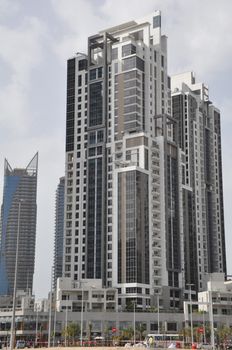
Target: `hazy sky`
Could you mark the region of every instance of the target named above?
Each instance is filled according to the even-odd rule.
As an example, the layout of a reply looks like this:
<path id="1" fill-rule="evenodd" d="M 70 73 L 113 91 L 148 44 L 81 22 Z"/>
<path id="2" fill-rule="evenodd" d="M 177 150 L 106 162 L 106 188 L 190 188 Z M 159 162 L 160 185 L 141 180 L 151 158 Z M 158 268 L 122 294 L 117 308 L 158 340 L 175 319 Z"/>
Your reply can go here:
<path id="1" fill-rule="evenodd" d="M 8 159 L 12 167 L 25 167 L 35 153 L 39 150 L 38 203 L 38 214 L 36 256 L 36 267 L 34 281 L 34 290 L 37 297 L 47 296 L 50 283 L 50 274 L 53 256 L 55 191 L 59 179 L 64 173 L 65 109 L 66 85 L 66 60 L 78 51 L 86 51 L 87 37 L 103 29 L 129 20 L 136 19 L 160 9 L 162 13 L 162 30 L 168 37 L 168 55 L 169 75 L 190 70 L 195 70 L 197 81 L 203 81 L 209 85 L 210 98 L 221 111 L 223 151 L 225 222 L 227 250 L 228 273 L 232 274 L 232 245 L 230 229 L 232 223 L 231 206 L 232 190 L 232 120 L 231 116 L 232 106 L 231 88 L 232 70 L 232 23 L 231 19 L 232 7 L 231 0 L 89 0 L 0 0 L 0 185 L 2 197 L 4 157 Z"/>

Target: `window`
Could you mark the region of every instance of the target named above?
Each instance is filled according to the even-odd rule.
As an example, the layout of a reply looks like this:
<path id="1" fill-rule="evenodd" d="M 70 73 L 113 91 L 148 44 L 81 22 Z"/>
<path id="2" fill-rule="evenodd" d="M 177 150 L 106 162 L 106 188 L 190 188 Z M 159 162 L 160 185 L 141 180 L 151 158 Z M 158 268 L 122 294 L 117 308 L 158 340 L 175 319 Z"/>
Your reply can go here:
<path id="1" fill-rule="evenodd" d="M 114 60 L 118 58 L 118 48 L 113 48 L 112 51 L 112 60 Z"/>
<path id="2" fill-rule="evenodd" d="M 90 69 L 90 80 L 92 80 L 96 79 L 97 70 L 96 69 L 92 69 L 91 71 Z"/>
<path id="3" fill-rule="evenodd" d="M 103 130 L 99 130 L 97 134 L 97 142 L 103 142 L 104 135 L 104 131 Z"/>
<path id="4" fill-rule="evenodd" d="M 83 59 L 78 62 L 78 67 L 79 71 L 84 70 L 88 69 L 87 68 L 87 59 Z"/>
<path id="5" fill-rule="evenodd" d="M 153 28 L 156 28 L 161 27 L 161 16 L 159 15 L 154 17 L 153 18 Z"/>
<path id="6" fill-rule="evenodd" d="M 98 125 L 102 123 L 103 104 L 102 89 L 102 82 L 96 82 L 91 84 L 90 83 L 89 91 L 90 89 L 89 108 L 89 124 L 90 126 L 94 126 Z"/>
<path id="7" fill-rule="evenodd" d="M 165 56 L 161 55 L 161 66 L 164 67 L 164 57 Z"/>
<path id="8" fill-rule="evenodd" d="M 99 69 L 98 67 L 98 78 L 102 78 L 103 72 L 103 70 L 101 66 Z"/>
<path id="9" fill-rule="evenodd" d="M 135 54 L 136 52 L 136 48 L 135 46 L 131 44 L 126 44 L 128 45 L 124 45 L 122 48 L 122 57 L 129 56 L 127 55 Z"/>
<path id="10" fill-rule="evenodd" d="M 144 61 L 140 58 L 136 56 L 132 56 L 134 57 L 127 58 L 123 60 L 123 65 L 122 69 L 123 71 L 130 70 L 134 68 L 138 68 L 139 70 L 144 71 Z"/>

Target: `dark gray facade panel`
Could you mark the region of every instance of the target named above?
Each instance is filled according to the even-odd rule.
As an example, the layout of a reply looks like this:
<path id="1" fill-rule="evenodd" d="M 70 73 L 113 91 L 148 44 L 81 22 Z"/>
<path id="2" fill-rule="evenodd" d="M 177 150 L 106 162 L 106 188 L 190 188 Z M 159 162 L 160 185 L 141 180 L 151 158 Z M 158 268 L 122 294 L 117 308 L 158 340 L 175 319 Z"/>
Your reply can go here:
<path id="1" fill-rule="evenodd" d="M 149 284 L 149 219 L 148 202 L 149 198 L 148 193 L 148 176 L 145 174 L 138 171 L 126 171 L 128 172 L 119 173 L 118 178 L 118 233 L 119 237 L 118 244 L 118 283 L 140 283 Z"/>
<path id="2" fill-rule="evenodd" d="M 75 116 L 75 76 L 76 78 L 75 69 L 76 69 L 75 58 L 68 60 L 67 65 L 67 97 L 66 118 L 66 152 L 73 151 L 74 149 L 74 128 L 75 122 L 74 124 Z"/>

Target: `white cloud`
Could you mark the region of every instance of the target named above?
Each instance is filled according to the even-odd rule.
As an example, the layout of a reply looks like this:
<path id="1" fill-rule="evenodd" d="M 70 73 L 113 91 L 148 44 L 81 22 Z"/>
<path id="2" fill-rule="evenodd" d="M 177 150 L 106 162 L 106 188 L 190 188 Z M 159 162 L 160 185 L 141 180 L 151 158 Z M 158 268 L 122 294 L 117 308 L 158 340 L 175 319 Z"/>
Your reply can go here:
<path id="1" fill-rule="evenodd" d="M 64 61 L 71 56 L 77 51 L 86 51 L 87 47 L 87 37 L 96 31 L 104 27 L 106 22 L 107 22 L 106 18 L 103 19 L 96 10 L 96 6 L 95 6 L 88 1 L 82 0 L 51 0 L 56 14 L 64 26 L 65 30 L 60 37 L 55 40 L 54 44 L 54 48 L 55 52 L 59 55 L 61 60 Z"/>
<path id="2" fill-rule="evenodd" d="M 37 65 L 41 61 L 42 51 L 41 44 L 41 40 L 44 39 L 45 31 L 44 25 L 37 19 L 32 17 L 21 20 L 23 21 L 17 28 L 13 28 L 5 26 L 0 26 L 0 32 L 1 48 L 0 55 L 1 59 L 9 65 L 15 80 L 19 83 L 23 85 L 27 84 L 30 77 L 31 69 Z"/>
<path id="3" fill-rule="evenodd" d="M 13 14 L 18 10 L 19 6 L 16 2 L 14 2 L 7 0 L 0 0 L 0 18 L 5 19 L 6 16 L 9 16 Z"/>
<path id="4" fill-rule="evenodd" d="M 171 53 L 171 67 L 172 71 L 176 69 L 181 71 L 183 64 L 185 68 L 194 69 L 198 74 L 206 76 L 211 74 L 216 75 L 230 68 L 230 58 L 232 54 L 232 43 L 230 39 L 231 26 L 230 15 L 232 8 L 232 2 L 224 1 L 219 2 L 206 0 L 199 5 L 199 1 L 191 2 L 182 2 L 182 6 L 175 12 L 175 16 L 178 16 L 178 22 L 173 21 L 166 25 L 169 37 L 169 50 Z M 167 17 L 167 21 L 171 14 L 168 10 Z"/>
<path id="5" fill-rule="evenodd" d="M 42 40 L 44 40 L 46 31 L 44 25 L 37 19 L 32 17 L 23 19 L 19 26 L 15 28 L 8 26 L 0 25 L 0 39 L 1 43 L 0 60 L 4 63 L 7 70 L 6 79 L 7 82 L 3 89 L 0 90 L 0 125 L 1 129 L 5 128 L 9 131 L 25 132 L 29 124 L 27 122 L 30 117 L 28 110 L 29 101 L 28 98 L 28 92 L 32 83 L 31 78 L 32 70 L 40 63 L 43 55 L 42 46 Z"/>
<path id="6" fill-rule="evenodd" d="M 49 64 L 45 59 L 50 38 L 43 20 L 35 17 L 28 12 L 24 11 L 23 4 L 24 0 L 21 3 L 17 2 L 17 6 L 13 6 L 16 2 L 5 2 L 0 0 L 0 13 L 4 6 L 4 20 L 1 20 L 0 29 L 0 40 L 1 44 L 0 57 L 0 63 L 4 70 L 4 78 L 0 83 L 0 131 L 1 167 L 0 176 L 1 182 L 0 201 L 2 197 L 3 182 L 3 162 L 2 156 L 7 157 L 12 167 L 25 167 L 38 149 L 39 153 L 38 202 L 38 223 L 36 257 L 40 277 L 46 270 L 42 263 L 44 259 L 47 265 L 52 255 L 53 237 L 52 233 L 53 229 L 54 216 L 53 205 L 54 195 L 57 179 L 63 172 L 63 161 L 60 156 L 63 152 L 63 135 L 59 128 L 49 126 L 49 122 L 41 127 L 41 121 L 46 122 L 46 117 L 39 118 L 46 109 L 43 105 L 45 98 L 46 88 L 43 78 L 39 80 L 37 70 L 49 75 Z M 37 137 L 37 129 L 50 128 L 49 135 Z M 39 287 L 45 296 L 49 282 Z M 43 250 L 47 255 L 41 257 Z M 40 85 L 35 85 L 35 78 Z M 57 82 L 53 82 L 55 89 Z"/>
<path id="7" fill-rule="evenodd" d="M 1 133 L 5 134 L 5 132 L 12 132 L 13 134 L 18 133 L 23 133 L 26 131 L 27 107 L 27 97 L 24 88 L 19 86 L 18 82 L 12 81 L 0 91 L 0 125 Z"/>

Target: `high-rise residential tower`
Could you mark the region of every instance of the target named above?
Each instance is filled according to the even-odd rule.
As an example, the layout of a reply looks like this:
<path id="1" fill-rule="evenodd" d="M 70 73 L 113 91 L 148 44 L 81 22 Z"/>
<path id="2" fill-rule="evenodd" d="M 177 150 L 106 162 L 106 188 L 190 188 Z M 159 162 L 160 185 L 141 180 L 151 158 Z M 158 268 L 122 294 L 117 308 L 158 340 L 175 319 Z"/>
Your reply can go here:
<path id="1" fill-rule="evenodd" d="M 32 291 L 33 283 L 35 253 L 36 231 L 36 223 L 37 203 L 36 204 L 37 191 L 38 152 L 30 162 L 26 168 L 18 168 L 12 169 L 7 160 L 5 160 L 4 181 L 3 202 L 1 212 L 0 250 L 0 295 L 12 295 L 14 287 L 15 265 L 16 260 L 17 234 L 19 231 L 18 258 L 17 290 Z"/>
<path id="2" fill-rule="evenodd" d="M 173 76 L 171 80 L 172 92 L 173 117 L 178 123 L 178 142 L 182 152 L 182 159 L 184 159 L 182 166 L 182 181 L 181 190 L 183 213 L 183 224 L 182 228 L 184 235 L 184 248 L 185 276 L 186 282 L 194 285 L 196 290 L 203 291 L 206 287 L 206 274 L 216 272 L 226 272 L 225 236 L 224 231 L 224 220 L 223 197 L 222 174 L 221 139 L 220 116 L 220 112 L 212 103 L 209 99 L 208 87 L 202 83 L 196 83 L 194 74 L 189 72 Z"/>
<path id="3" fill-rule="evenodd" d="M 170 79 L 167 73 L 167 37 L 161 34 L 161 15 L 158 10 L 152 16 L 139 20 L 130 22 L 102 31 L 88 39 L 88 55 L 79 53 L 68 61 L 67 71 L 66 161 L 64 255 L 63 264 L 63 276 L 79 281 L 83 279 L 102 279 L 102 285 L 106 287 L 114 287 L 118 289 L 118 303 L 121 308 L 128 308 L 135 302 L 137 308 L 147 309 L 159 298 L 161 307 L 175 309 L 180 307 L 186 285 L 186 241 L 183 226 L 182 170 L 185 162 L 178 138 L 179 123 L 178 118 L 172 116 L 172 107 Z"/>
<path id="4" fill-rule="evenodd" d="M 56 192 L 55 215 L 55 226 L 54 249 L 54 262 L 53 281 L 53 285 L 55 289 L 56 285 L 57 278 L 62 276 L 63 254 L 64 232 L 64 197 L 65 181 L 65 177 L 61 177 L 58 184 Z"/>

